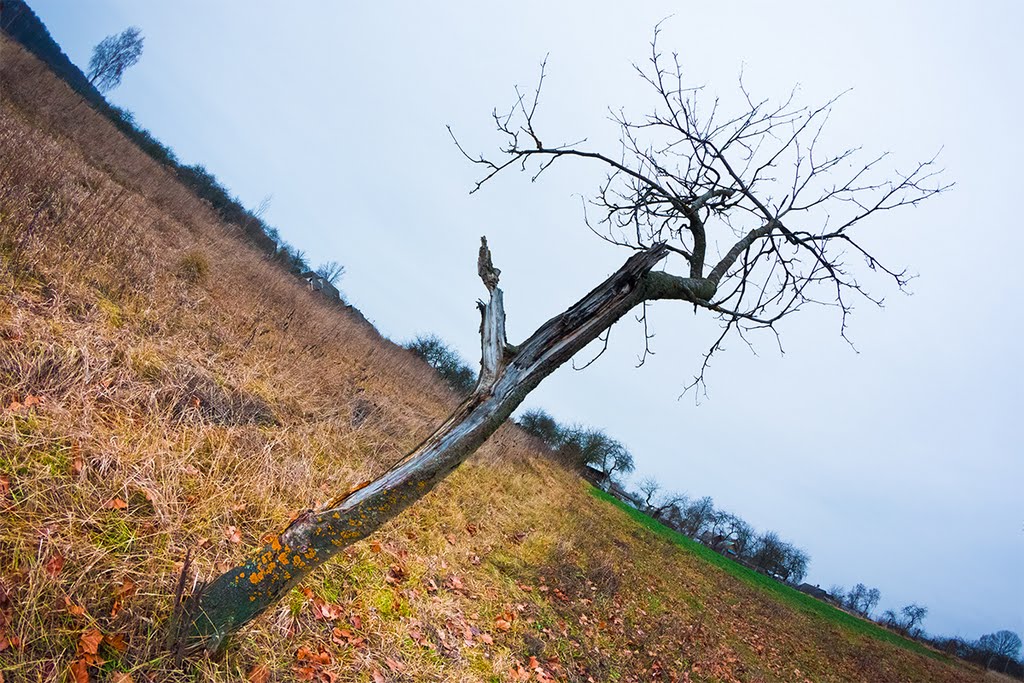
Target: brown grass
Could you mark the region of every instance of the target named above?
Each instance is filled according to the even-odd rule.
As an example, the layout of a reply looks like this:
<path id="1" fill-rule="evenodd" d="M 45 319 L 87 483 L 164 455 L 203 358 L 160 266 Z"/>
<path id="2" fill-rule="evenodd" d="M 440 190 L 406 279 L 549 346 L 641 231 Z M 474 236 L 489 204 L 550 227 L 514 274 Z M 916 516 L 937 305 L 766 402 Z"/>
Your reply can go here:
<path id="1" fill-rule="evenodd" d="M 506 427 L 466 466 L 368 542 L 356 544 L 243 634 L 224 662 L 197 661 L 175 670 L 162 644 L 180 560 L 192 548 L 197 577 L 210 577 L 239 560 L 264 532 L 384 469 L 417 443 L 454 405 L 454 398 L 425 365 L 340 308 L 312 294 L 246 244 L 165 170 L 135 148 L 20 48 L 0 38 L 0 258 L 0 666 L 6 681 L 61 680 L 81 654 L 83 636 L 95 628 L 108 637 L 98 648 L 105 663 L 88 669 L 94 680 L 113 680 L 114 672 L 129 672 L 135 680 L 242 680 L 255 665 L 267 667 L 272 680 L 423 681 L 555 680 L 934 681 L 981 680 L 980 672 L 950 661 L 930 659 L 838 629 L 783 605 L 657 537 L 589 495 L 579 479 L 543 459 L 524 435 Z"/>

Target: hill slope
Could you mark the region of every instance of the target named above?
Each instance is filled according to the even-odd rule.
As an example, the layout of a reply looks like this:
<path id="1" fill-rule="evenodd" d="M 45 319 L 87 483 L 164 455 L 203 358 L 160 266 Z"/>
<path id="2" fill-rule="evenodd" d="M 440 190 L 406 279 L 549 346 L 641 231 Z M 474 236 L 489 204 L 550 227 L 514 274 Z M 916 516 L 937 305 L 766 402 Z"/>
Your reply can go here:
<path id="1" fill-rule="evenodd" d="M 214 576 L 292 515 L 384 470 L 442 420 L 455 401 L 428 368 L 344 309 L 303 288 L 124 137 L 21 48 L 0 37 L 0 257 L 0 608 L 0 667 L 6 680 L 151 680 L 490 681 L 494 680 L 943 681 L 982 680 L 981 672 L 899 639 L 732 567 L 595 495 L 580 479 L 539 456 L 520 432 L 508 426 L 438 489 L 366 542 L 357 544 L 244 633 L 223 662 L 197 661 L 176 670 L 162 644 L 181 561 L 191 548 L 197 578 Z"/>

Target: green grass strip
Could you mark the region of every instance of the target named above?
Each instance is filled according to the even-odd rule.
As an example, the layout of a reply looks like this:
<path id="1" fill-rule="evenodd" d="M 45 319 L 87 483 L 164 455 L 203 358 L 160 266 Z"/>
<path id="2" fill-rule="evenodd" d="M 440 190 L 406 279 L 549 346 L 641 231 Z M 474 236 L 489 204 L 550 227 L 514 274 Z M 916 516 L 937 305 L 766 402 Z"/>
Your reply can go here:
<path id="1" fill-rule="evenodd" d="M 591 485 L 590 492 L 594 497 L 618 508 L 639 525 L 744 582 L 768 593 L 783 603 L 798 610 L 815 615 L 830 623 L 836 624 L 856 634 L 874 638 L 932 658 L 947 662 L 947 658 L 915 641 L 902 637 L 867 620 L 856 617 L 829 604 L 801 592 L 792 587 L 746 567 L 683 535 L 603 491 Z"/>

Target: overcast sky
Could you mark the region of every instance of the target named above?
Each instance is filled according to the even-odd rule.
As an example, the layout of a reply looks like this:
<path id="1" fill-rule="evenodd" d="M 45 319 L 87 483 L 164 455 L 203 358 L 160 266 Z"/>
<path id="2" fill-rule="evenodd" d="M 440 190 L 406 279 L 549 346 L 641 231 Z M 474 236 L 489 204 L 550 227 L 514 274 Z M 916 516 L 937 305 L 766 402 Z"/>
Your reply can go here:
<path id="1" fill-rule="evenodd" d="M 890 150 L 899 169 L 938 151 L 954 190 L 923 205 L 864 223 L 862 236 L 888 262 L 919 274 L 908 297 L 868 273 L 861 279 L 887 301 L 883 310 L 859 306 L 850 330 L 856 352 L 841 339 L 834 310 L 806 310 L 782 325 L 784 356 L 767 337 L 758 340 L 756 356 L 736 339 L 712 364 L 708 399 L 679 398 L 717 329 L 709 317 L 669 301 L 652 307 L 653 357 L 635 369 L 643 338 L 636 323 L 616 326 L 609 353 L 583 373 L 564 366 L 528 399 L 527 407 L 544 407 L 561 420 L 600 426 L 634 452 L 638 477 L 655 476 L 669 488 L 703 496 L 810 551 L 811 583 L 878 586 L 883 610 L 914 602 L 929 606 L 928 631 L 972 638 L 1004 627 L 1024 634 L 1024 525 L 1021 344 L 1024 292 L 1019 261 L 1024 245 L 1016 197 L 1022 154 L 1019 123 L 1024 5 L 1018 2 L 696 3 L 646 2 L 393 3 L 89 0 L 29 0 L 71 59 L 85 68 L 95 42 L 134 24 L 146 37 L 144 57 L 110 96 L 189 163 L 201 162 L 249 206 L 273 194 L 267 218 L 315 264 L 334 259 L 347 266 L 342 291 L 383 333 L 399 342 L 432 331 L 474 360 L 478 355 L 476 298 L 485 293 L 475 274 L 478 236 L 486 233 L 502 277 L 513 343 L 596 285 L 628 255 L 592 237 L 581 221 L 580 200 L 602 178 L 602 169 L 566 163 L 535 183 L 511 173 L 469 197 L 477 172 L 454 148 L 444 125 L 451 124 L 472 152 L 495 149 L 490 110 L 511 104 L 514 85 L 532 86 L 545 53 L 551 56 L 538 126 L 554 141 L 587 137 L 592 148 L 616 151 L 608 107 L 643 113 L 652 102 L 631 66 L 647 57 L 653 25 L 666 16 L 662 46 L 678 52 L 691 83 L 731 98 L 741 69 L 747 86 L 762 96 L 779 96 L 798 83 L 800 100 L 813 105 L 851 87 L 830 122 L 833 141 L 875 152 Z"/>

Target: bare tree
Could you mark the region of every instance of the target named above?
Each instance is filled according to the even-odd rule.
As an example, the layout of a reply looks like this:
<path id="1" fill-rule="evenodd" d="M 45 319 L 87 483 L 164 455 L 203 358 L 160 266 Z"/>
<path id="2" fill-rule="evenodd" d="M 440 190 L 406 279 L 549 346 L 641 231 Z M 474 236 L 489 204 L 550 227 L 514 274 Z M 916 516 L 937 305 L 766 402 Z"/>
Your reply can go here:
<path id="1" fill-rule="evenodd" d="M 987 656 L 986 665 L 991 668 L 993 661 L 1000 658 L 1004 660 L 1004 672 L 1007 668 L 1010 661 L 1015 659 L 1019 656 L 1022 645 L 1021 638 L 1014 632 L 1007 630 L 1001 630 L 994 633 L 984 635 L 979 638 L 975 647 Z"/>
<path id="2" fill-rule="evenodd" d="M 868 588 L 864 583 L 858 583 L 847 593 L 843 602 L 845 607 L 865 617 L 869 616 L 871 611 L 875 608 L 880 600 L 880 590 L 877 588 Z"/>
<path id="3" fill-rule="evenodd" d="M 475 372 L 457 352 L 436 335 L 419 335 L 405 346 L 433 368 L 442 379 L 458 394 L 465 395 L 473 389 L 475 382 Z"/>
<path id="4" fill-rule="evenodd" d="M 901 612 L 902 618 L 902 627 L 905 633 L 916 637 L 921 631 L 921 626 L 928 613 L 928 608 L 923 606 L 913 603 L 902 608 Z"/>
<path id="5" fill-rule="evenodd" d="M 518 421 L 519 426 L 527 432 L 541 440 L 549 449 L 554 450 L 558 449 L 563 441 L 564 429 L 552 416 L 542 409 L 533 409 L 522 414 Z"/>
<path id="6" fill-rule="evenodd" d="M 882 623 L 906 635 L 914 637 L 919 636 L 922 630 L 921 625 L 928 613 L 928 608 L 914 603 L 912 603 L 903 607 L 898 614 L 891 610 L 886 610 L 881 619 Z"/>
<path id="7" fill-rule="evenodd" d="M 661 489 L 659 482 L 652 477 L 648 477 L 641 481 L 638 486 L 638 490 L 643 502 L 644 510 L 648 512 L 656 507 L 656 500 Z"/>
<path id="8" fill-rule="evenodd" d="M 681 532 L 692 538 L 698 537 L 706 528 L 711 521 L 715 511 L 712 497 L 706 496 L 689 503 L 683 510 L 683 518 Z"/>
<path id="9" fill-rule="evenodd" d="M 783 548 L 783 556 L 780 562 L 780 573 L 785 581 L 793 583 L 798 583 L 802 582 L 806 575 L 810 560 L 809 555 L 802 549 L 787 543 Z"/>
<path id="10" fill-rule="evenodd" d="M 643 479 L 638 486 L 639 493 L 644 508 L 644 512 L 655 519 L 664 520 L 668 511 L 674 508 L 685 508 L 687 500 L 685 495 L 671 492 L 664 492 L 658 481 L 651 477 Z"/>
<path id="11" fill-rule="evenodd" d="M 514 107 L 492 118 L 505 142 L 496 154 L 470 157 L 484 172 L 474 192 L 508 169 L 530 170 L 535 179 L 555 163 L 576 161 L 596 164 L 609 172 L 592 202 L 600 214 L 583 218 L 600 237 L 632 253 L 622 266 L 567 310 L 552 317 L 524 341 L 514 345 L 506 342 L 503 292 L 485 240 L 481 244 L 478 270 L 490 296 L 481 308 L 482 362 L 476 388 L 432 435 L 378 479 L 342 495 L 320 510 L 307 510 L 244 563 L 200 587 L 178 607 L 179 643 L 219 652 L 231 634 L 279 600 L 312 570 L 344 547 L 369 534 L 417 500 L 476 450 L 543 379 L 636 308 L 644 322 L 650 302 L 675 299 L 721 320 L 721 334 L 709 348 L 693 385 L 702 384 L 707 362 L 729 334 L 761 329 L 775 331 L 782 319 L 812 303 L 832 304 L 839 312 L 843 334 L 854 296 L 878 303 L 845 260 L 851 254 L 903 288 L 907 274 L 883 265 L 854 235 L 855 228 L 867 218 L 922 201 L 940 192 L 932 161 L 915 164 L 906 171 L 882 174 L 883 154 L 858 162 L 856 147 L 829 153 L 821 149 L 820 134 L 835 100 L 813 108 L 797 106 L 792 95 L 775 104 L 754 98 L 741 82 L 742 108 L 727 115 L 712 102 L 705 107 L 703 89 L 685 86 L 679 62 L 659 52 L 656 33 L 648 66 L 637 69 L 655 97 L 650 113 L 636 120 L 621 112 L 614 115 L 621 135 L 621 148 L 608 153 L 588 148 L 584 142 L 545 146 L 537 126 L 541 85 L 530 98 L 518 92 Z"/>
<path id="12" fill-rule="evenodd" d="M 143 49 L 144 39 L 139 28 L 129 27 L 119 34 L 108 36 L 95 46 L 90 60 L 88 76 L 90 83 L 95 85 L 101 92 L 106 92 L 118 86 L 125 71 L 139 61 Z"/>
<path id="13" fill-rule="evenodd" d="M 315 272 L 330 283 L 335 286 L 345 272 L 344 266 L 335 261 L 327 261 L 318 267 Z"/>
<path id="14" fill-rule="evenodd" d="M 588 465 L 599 470 L 604 474 L 602 488 L 608 488 L 616 474 L 626 474 L 634 470 L 635 465 L 631 455 L 625 446 L 599 429 L 580 426 L 573 426 L 563 432 L 559 450 L 561 458 L 569 464 L 581 468 Z"/>
<path id="15" fill-rule="evenodd" d="M 754 530 L 752 526 L 737 515 L 728 513 L 723 521 L 723 530 L 727 537 L 732 541 L 734 552 L 739 556 L 743 556 L 747 554 L 751 541 L 754 536 Z"/>
<path id="16" fill-rule="evenodd" d="M 753 542 L 752 559 L 757 569 L 776 575 L 785 555 L 784 543 L 775 531 L 767 531 L 756 536 Z"/>

